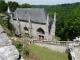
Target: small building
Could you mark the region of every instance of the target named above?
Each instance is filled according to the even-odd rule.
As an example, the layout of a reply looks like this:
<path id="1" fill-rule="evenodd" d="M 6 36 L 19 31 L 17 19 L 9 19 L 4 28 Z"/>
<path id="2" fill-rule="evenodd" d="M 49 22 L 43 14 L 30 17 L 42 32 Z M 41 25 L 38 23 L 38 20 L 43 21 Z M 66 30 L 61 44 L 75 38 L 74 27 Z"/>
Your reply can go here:
<path id="1" fill-rule="evenodd" d="M 55 35 L 55 28 L 56 16 L 56 12 L 54 15 L 54 19 L 50 17 L 50 15 L 43 9 L 45 8 L 17 8 L 12 14 L 9 12 L 11 17 L 10 18 L 11 29 L 13 30 L 16 35 L 30 37 L 28 38 L 33 38 L 39 40 L 53 40 Z"/>

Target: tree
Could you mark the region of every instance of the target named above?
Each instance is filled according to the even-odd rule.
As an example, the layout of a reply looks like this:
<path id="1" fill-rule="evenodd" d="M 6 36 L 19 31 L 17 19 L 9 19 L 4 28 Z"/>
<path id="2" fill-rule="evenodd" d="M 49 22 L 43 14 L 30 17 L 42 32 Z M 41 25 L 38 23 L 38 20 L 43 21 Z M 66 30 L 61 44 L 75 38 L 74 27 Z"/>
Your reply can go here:
<path id="1" fill-rule="evenodd" d="M 15 2 L 9 1 L 8 4 L 9 8 L 10 6 L 11 11 L 15 11 L 17 7 L 18 9 L 19 5 L 17 2 Z"/>
<path id="2" fill-rule="evenodd" d="M 7 4 L 4 0 L 0 0 L 0 12 L 6 12 L 7 8 Z"/>
<path id="3" fill-rule="evenodd" d="M 74 10 L 69 14 L 65 17 L 64 23 L 63 34 L 64 32 L 63 36 L 65 36 L 65 39 L 68 40 L 73 40 L 76 36 L 80 36 L 80 8 L 79 7 Z"/>
<path id="4" fill-rule="evenodd" d="M 31 8 L 31 5 L 26 3 L 19 6 L 22 8 Z"/>

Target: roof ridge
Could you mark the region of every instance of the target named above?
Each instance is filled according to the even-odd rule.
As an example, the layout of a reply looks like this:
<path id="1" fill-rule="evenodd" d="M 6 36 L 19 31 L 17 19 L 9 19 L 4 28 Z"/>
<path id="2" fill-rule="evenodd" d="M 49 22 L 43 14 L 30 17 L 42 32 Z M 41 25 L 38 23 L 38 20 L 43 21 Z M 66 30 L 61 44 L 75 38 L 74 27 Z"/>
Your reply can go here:
<path id="1" fill-rule="evenodd" d="M 45 9 L 43 8 L 16 8 L 19 9 Z"/>

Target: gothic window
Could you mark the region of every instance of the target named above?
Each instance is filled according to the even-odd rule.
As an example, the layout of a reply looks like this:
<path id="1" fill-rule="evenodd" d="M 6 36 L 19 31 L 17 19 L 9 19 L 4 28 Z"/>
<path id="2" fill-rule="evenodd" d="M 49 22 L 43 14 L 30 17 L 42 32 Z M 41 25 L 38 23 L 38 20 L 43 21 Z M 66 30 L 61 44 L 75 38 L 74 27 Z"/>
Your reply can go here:
<path id="1" fill-rule="evenodd" d="M 28 32 L 28 29 L 25 25 L 24 30 L 27 30 Z"/>
<path id="2" fill-rule="evenodd" d="M 44 30 L 42 28 L 38 28 L 37 31 L 39 34 L 45 34 Z"/>

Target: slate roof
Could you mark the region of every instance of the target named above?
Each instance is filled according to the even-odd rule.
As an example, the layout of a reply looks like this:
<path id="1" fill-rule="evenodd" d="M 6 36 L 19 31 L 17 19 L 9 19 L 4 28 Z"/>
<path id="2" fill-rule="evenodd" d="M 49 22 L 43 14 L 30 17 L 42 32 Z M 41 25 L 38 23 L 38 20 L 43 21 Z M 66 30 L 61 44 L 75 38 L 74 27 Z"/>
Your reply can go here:
<path id="1" fill-rule="evenodd" d="M 13 15 L 14 13 L 14 15 L 13 19 L 17 19 L 18 16 L 19 20 L 28 21 L 29 20 L 28 16 L 29 17 L 30 14 L 30 20 L 33 22 L 40 23 L 46 23 L 47 21 L 47 15 L 46 11 L 42 8 L 18 8 L 14 11 Z M 49 22 L 53 21 L 53 20 L 49 15 Z"/>

